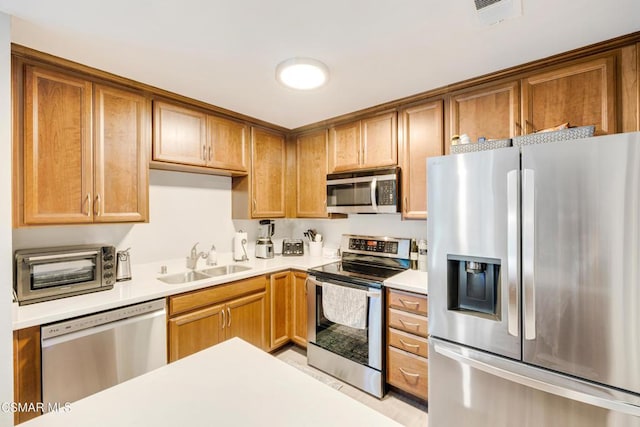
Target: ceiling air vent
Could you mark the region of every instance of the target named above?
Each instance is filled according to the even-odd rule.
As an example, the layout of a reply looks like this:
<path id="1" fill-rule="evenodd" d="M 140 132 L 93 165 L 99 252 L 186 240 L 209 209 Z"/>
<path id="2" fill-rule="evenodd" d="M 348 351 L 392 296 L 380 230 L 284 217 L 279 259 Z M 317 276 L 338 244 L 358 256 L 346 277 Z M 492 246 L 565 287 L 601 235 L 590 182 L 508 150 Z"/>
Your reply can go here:
<path id="1" fill-rule="evenodd" d="M 506 19 L 521 16 L 522 12 L 522 0 L 474 0 L 477 13 L 480 23 L 487 25 L 490 25 L 498 23 Z"/>

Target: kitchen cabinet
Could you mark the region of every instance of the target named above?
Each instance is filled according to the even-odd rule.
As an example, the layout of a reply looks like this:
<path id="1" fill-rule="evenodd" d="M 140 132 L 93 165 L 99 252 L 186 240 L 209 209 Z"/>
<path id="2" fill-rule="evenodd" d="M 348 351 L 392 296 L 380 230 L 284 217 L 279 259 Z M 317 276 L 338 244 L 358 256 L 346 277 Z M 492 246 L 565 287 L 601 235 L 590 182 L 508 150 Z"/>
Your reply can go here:
<path id="1" fill-rule="evenodd" d="M 264 350 L 268 349 L 267 306 L 266 280 L 264 276 L 256 277 L 194 291 L 169 297 L 168 305 L 169 309 L 168 329 L 169 361 L 171 362 L 233 337 L 239 337 Z"/>
<path id="2" fill-rule="evenodd" d="M 427 219 L 427 170 L 426 159 L 444 154 L 443 115 L 443 104 L 442 99 L 422 104 L 405 108 L 400 111 L 401 130 L 399 145 L 400 166 L 402 173 L 402 192 L 403 198 L 402 213 L 403 219 Z"/>
<path id="3" fill-rule="evenodd" d="M 270 289 L 270 350 L 274 350 L 290 341 L 291 321 L 291 297 L 292 295 L 289 270 L 282 272 L 271 274 L 269 281 Z"/>
<path id="4" fill-rule="evenodd" d="M 24 404 L 35 404 L 42 402 L 41 381 L 41 351 L 40 326 L 36 326 L 18 330 L 13 332 L 13 376 L 14 402 Z M 41 411 L 18 411 L 14 413 L 14 424 L 18 424 L 41 415 Z"/>
<path id="5" fill-rule="evenodd" d="M 248 126 L 243 123 L 210 115 L 207 118 L 207 127 L 208 155 L 207 166 L 221 169 L 232 170 L 242 172 L 248 172 L 248 161 L 249 131 Z"/>
<path id="6" fill-rule="evenodd" d="M 148 217 L 148 188 L 147 155 L 150 122 L 148 101 L 141 95 L 122 89 L 93 83 L 89 80 L 46 67 L 14 61 L 14 89 L 17 94 L 15 111 L 19 122 L 23 124 L 23 133 L 16 127 L 15 140 L 19 142 L 14 153 L 16 180 L 14 186 L 15 224 L 22 225 L 110 222 L 135 222 L 146 221 Z"/>
<path id="7" fill-rule="evenodd" d="M 248 176 L 235 177 L 232 182 L 232 218 L 237 219 L 264 218 L 283 218 L 286 214 L 286 151 L 285 138 L 283 134 L 260 128 L 254 127 L 251 130 L 251 141 L 250 145 L 251 159 L 250 172 Z"/>
<path id="8" fill-rule="evenodd" d="M 329 172 L 337 172 L 397 165 L 397 114 L 393 111 L 330 128 L 329 147 Z"/>
<path id="9" fill-rule="evenodd" d="M 202 167 L 193 171 L 204 173 L 218 173 L 226 171 L 245 175 L 248 171 L 248 142 L 249 130 L 247 125 L 241 122 L 209 114 L 197 109 L 156 100 L 154 106 L 153 167 L 171 168 L 166 164 L 171 163 L 180 165 Z"/>
<path id="10" fill-rule="evenodd" d="M 326 208 L 326 185 L 327 163 L 327 147 L 328 141 L 326 129 L 321 130 L 298 136 L 295 141 L 295 182 L 296 186 L 295 199 L 295 216 L 299 218 L 324 218 L 328 216 Z"/>
<path id="11" fill-rule="evenodd" d="M 207 120 L 206 114 L 199 111 L 165 102 L 154 100 L 153 120 L 154 124 L 153 147 L 153 160 L 200 166 L 205 166 L 207 157 L 207 142 L 206 138 Z"/>
<path id="12" fill-rule="evenodd" d="M 291 339 L 295 344 L 306 348 L 307 344 L 307 291 L 306 284 L 307 274 L 300 271 L 291 271 L 292 293 L 292 316 Z"/>
<path id="13" fill-rule="evenodd" d="M 428 329 L 428 323 L 427 319 L 428 305 L 427 297 L 423 295 L 387 288 L 387 383 L 424 400 L 428 399 L 428 347 L 427 343 Z"/>
<path id="14" fill-rule="evenodd" d="M 595 125 L 596 135 L 617 133 L 616 96 L 616 54 L 612 53 L 607 55 L 585 60 L 572 61 L 565 65 L 534 73 L 522 79 L 522 101 L 523 133 L 527 134 L 567 122 L 572 126 Z"/>
<path id="15" fill-rule="evenodd" d="M 519 82 L 515 80 L 478 88 L 474 87 L 456 92 L 450 96 L 450 129 L 451 135 L 467 134 L 472 142 L 476 142 L 480 136 L 489 139 L 499 139 L 510 138 L 519 134 L 520 128 L 520 105 Z"/>

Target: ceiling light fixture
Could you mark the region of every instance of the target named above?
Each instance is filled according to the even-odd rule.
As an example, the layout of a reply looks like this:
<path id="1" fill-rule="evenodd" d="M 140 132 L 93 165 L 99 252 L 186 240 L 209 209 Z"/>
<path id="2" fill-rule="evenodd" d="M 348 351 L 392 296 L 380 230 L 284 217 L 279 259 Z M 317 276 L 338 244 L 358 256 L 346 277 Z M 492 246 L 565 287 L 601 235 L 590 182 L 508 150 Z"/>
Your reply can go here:
<path id="1" fill-rule="evenodd" d="M 327 82 L 329 74 L 328 67 L 320 61 L 309 58 L 291 58 L 280 63 L 276 69 L 276 79 L 282 84 L 293 89 L 304 90 L 308 90 L 317 88 L 323 85 Z"/>

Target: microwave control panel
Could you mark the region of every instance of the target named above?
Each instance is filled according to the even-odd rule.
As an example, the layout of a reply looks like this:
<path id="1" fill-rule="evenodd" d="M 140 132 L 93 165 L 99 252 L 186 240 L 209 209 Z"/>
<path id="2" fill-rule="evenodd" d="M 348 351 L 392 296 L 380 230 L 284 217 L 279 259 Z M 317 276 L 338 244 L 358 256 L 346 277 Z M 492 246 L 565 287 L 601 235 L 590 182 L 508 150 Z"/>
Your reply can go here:
<path id="1" fill-rule="evenodd" d="M 397 201 L 396 180 L 385 180 L 377 182 L 377 194 L 378 198 L 377 203 L 380 205 L 395 205 Z"/>

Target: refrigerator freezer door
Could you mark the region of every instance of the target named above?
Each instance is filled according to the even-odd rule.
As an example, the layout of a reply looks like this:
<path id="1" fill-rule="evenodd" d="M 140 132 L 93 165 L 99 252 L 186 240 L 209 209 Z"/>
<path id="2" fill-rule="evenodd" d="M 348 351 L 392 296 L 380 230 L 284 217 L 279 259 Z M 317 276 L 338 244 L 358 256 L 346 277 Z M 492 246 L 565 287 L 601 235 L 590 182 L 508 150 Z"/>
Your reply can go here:
<path id="1" fill-rule="evenodd" d="M 435 427 L 455 426 L 476 427 L 509 427 L 513 426 L 532 427 L 640 427 L 640 397 L 635 395 L 581 381 L 490 354 L 430 338 L 429 353 L 429 425 Z"/>
<path id="2" fill-rule="evenodd" d="M 431 335 L 517 359 L 521 357 L 519 302 L 520 274 L 519 269 L 520 248 L 519 233 L 519 148 L 505 148 L 496 150 L 439 157 L 428 159 L 428 194 L 429 216 L 427 223 L 430 249 L 428 255 L 429 287 L 429 326 Z M 463 308 L 452 306 L 451 281 L 453 276 L 450 261 L 452 257 L 474 257 L 480 264 L 482 259 L 499 260 L 499 273 L 493 275 L 498 281 L 496 290 L 492 295 L 495 300 L 495 313 L 482 313 L 470 311 L 466 303 Z M 467 272 L 463 269 L 454 274 L 465 277 Z M 473 300 L 476 295 L 465 295 Z"/>
<path id="3" fill-rule="evenodd" d="M 524 338 L 523 343 L 523 358 L 525 362 L 640 394 L 640 373 L 637 356 L 640 352 L 640 217 L 640 133 L 605 136 L 574 141 L 525 146 L 522 151 L 523 183 L 522 257 Z"/>

